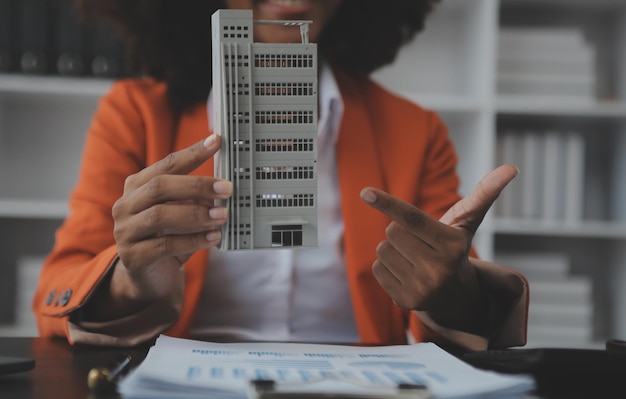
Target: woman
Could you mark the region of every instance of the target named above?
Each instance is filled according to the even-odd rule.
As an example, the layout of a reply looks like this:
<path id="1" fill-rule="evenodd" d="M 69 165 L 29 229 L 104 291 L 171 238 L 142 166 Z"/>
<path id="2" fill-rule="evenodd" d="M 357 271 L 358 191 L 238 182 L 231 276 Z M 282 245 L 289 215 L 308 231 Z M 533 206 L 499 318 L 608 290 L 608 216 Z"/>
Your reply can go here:
<path id="1" fill-rule="evenodd" d="M 435 115 L 388 92 L 368 79 L 370 71 L 393 61 L 399 48 L 421 30 L 434 2 L 427 0 L 378 1 L 374 0 L 192 0 L 173 2 L 166 0 L 82 0 L 77 3 L 84 12 L 115 22 L 127 43 L 131 72 L 140 77 L 118 81 L 102 99 L 87 137 L 79 181 L 70 198 L 70 214 L 57 233 L 56 242 L 44 265 L 33 306 L 42 336 L 66 336 L 69 341 L 111 345 L 131 345 L 153 339 L 159 333 L 188 337 L 242 339 L 387 343 L 407 343 L 407 330 L 414 341 L 431 340 L 445 347 L 470 350 L 525 344 L 528 287 L 523 277 L 505 268 L 479 260 L 471 247 L 472 237 L 495 198 L 518 171 L 507 164 L 490 173 L 465 200 L 458 195 L 457 157 L 442 121 Z M 211 50 L 210 17 L 218 8 L 249 8 L 256 19 L 311 19 L 310 41 L 318 43 L 320 120 L 318 133 L 319 249 L 224 252 L 212 248 L 221 241 L 220 227 L 227 219 L 226 209 L 214 205 L 214 200 L 228 198 L 233 190 L 231 182 L 213 178 L 213 158 L 221 139 L 210 132 Z M 254 30 L 255 42 L 298 42 L 300 38 L 297 28 L 257 25 Z"/>

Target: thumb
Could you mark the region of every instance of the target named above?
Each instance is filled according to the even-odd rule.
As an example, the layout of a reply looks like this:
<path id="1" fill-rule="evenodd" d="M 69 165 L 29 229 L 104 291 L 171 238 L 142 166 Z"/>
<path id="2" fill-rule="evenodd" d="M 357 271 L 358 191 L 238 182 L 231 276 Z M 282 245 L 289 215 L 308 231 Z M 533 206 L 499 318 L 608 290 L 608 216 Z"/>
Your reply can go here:
<path id="1" fill-rule="evenodd" d="M 442 217 L 440 221 L 448 225 L 464 228 L 474 234 L 480 225 L 486 214 L 503 189 L 516 177 L 519 171 L 514 165 L 506 164 L 498 167 L 483 177 L 476 187 L 469 195 L 462 199 L 450 208 Z"/>

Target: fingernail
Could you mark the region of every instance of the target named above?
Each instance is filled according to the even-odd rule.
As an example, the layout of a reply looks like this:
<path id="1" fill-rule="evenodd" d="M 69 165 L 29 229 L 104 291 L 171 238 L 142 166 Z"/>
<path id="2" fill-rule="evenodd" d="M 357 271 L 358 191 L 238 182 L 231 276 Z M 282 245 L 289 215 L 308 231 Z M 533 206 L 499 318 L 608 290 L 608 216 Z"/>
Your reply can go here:
<path id="1" fill-rule="evenodd" d="M 375 194 L 375 193 L 368 189 L 364 189 L 363 191 L 362 189 L 360 196 L 365 202 L 369 203 L 373 203 L 375 202 L 377 198 Z"/>
<path id="2" fill-rule="evenodd" d="M 209 147 L 213 145 L 215 143 L 216 139 L 216 136 L 217 135 L 213 134 L 211 135 L 205 139 L 204 144 L 203 142 L 204 147 Z"/>
<path id="3" fill-rule="evenodd" d="M 214 182 L 213 187 L 214 192 L 220 194 L 231 194 L 232 192 L 232 183 L 228 181 L 224 180 L 219 180 Z"/>
<path id="4" fill-rule="evenodd" d="M 217 208 L 213 208 L 209 210 L 209 215 L 211 219 L 226 219 L 227 217 L 227 208 L 218 207 Z"/>
<path id="5" fill-rule="evenodd" d="M 211 242 L 215 241 L 219 241 L 221 238 L 221 231 L 211 231 L 207 233 L 205 237 L 207 241 Z"/>

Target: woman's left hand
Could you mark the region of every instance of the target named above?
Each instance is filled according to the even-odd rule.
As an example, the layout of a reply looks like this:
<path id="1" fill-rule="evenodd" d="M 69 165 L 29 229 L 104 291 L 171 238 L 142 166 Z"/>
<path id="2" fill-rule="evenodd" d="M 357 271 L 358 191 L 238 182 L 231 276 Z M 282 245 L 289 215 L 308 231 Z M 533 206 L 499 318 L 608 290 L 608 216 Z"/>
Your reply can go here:
<path id="1" fill-rule="evenodd" d="M 361 198 L 371 206 L 390 217 L 392 221 L 386 229 L 386 240 L 381 242 L 376 249 L 377 259 L 372 266 L 373 272 L 379 283 L 397 305 L 412 310 L 427 311 L 434 320 L 451 328 L 461 328 L 480 316 L 473 313 L 484 304 L 484 293 L 480 292 L 475 270 L 469 256 L 473 238 L 486 213 L 504 188 L 519 172 L 513 165 L 502 165 L 491 172 L 482 179 L 472 193 L 452 206 L 438 222 L 414 206 L 377 189 L 367 187 L 361 191 Z"/>

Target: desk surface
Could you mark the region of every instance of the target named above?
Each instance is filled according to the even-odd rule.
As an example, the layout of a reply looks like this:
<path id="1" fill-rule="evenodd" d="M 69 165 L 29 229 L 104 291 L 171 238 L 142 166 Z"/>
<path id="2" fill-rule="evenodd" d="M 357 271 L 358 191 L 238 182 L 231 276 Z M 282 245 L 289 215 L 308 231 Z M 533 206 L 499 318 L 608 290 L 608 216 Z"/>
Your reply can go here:
<path id="1" fill-rule="evenodd" d="M 4 375 L 0 376 L 0 397 L 13 399 L 32 398 L 40 399 L 55 398 L 71 399 L 76 398 L 117 398 L 117 395 L 91 394 L 87 385 L 87 375 L 91 368 L 105 365 L 115 360 L 121 353 L 129 353 L 132 357 L 132 366 L 140 363 L 147 353 L 149 346 L 145 346 L 133 348 L 115 348 L 81 345 L 71 346 L 63 339 L 0 337 L 0 354 L 6 356 L 30 357 L 35 359 L 35 369 L 26 372 Z"/>
<path id="2" fill-rule="evenodd" d="M 87 385 L 87 376 L 92 367 L 99 367 L 113 362 L 119 355 L 126 353 L 132 356 L 131 367 L 135 367 L 145 358 L 150 346 L 146 345 L 132 348 L 118 348 L 84 345 L 71 346 L 63 339 L 7 337 L 0 337 L 0 355 L 35 358 L 35 368 L 26 372 L 0 375 L 0 398 L 23 399 L 27 398 L 44 399 L 53 398 L 72 399 L 76 398 L 85 399 L 109 399 L 120 398 L 115 394 L 98 394 L 90 392 Z M 618 393 L 611 389 L 608 393 L 598 393 L 591 396 L 582 392 L 578 395 L 570 391 L 566 393 L 560 391 L 552 392 L 548 395 L 524 395 L 519 398 L 549 399 L 576 398 L 623 398 L 623 388 L 619 386 Z M 615 381 L 620 385 L 623 381 Z"/>

